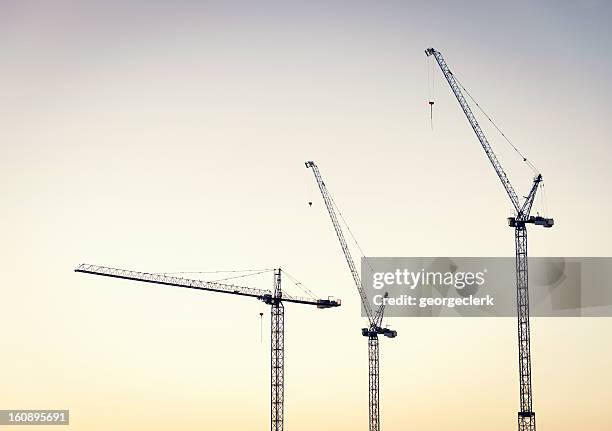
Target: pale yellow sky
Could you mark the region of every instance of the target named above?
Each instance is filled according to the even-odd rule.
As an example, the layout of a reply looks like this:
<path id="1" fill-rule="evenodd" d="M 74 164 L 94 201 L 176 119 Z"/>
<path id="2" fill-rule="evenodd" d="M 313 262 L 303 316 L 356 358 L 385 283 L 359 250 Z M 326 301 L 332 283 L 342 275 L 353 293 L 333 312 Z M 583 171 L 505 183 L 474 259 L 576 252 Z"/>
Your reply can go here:
<path id="1" fill-rule="evenodd" d="M 603 2 L 492 5 L 476 2 L 336 2 L 145 2 L 7 1 L 0 2 L 1 144 L 3 299 L 0 320 L 3 329 L 0 408 L 70 408 L 73 430 L 260 430 L 269 427 L 269 340 L 259 341 L 259 311 L 269 326 L 268 307 L 253 300 L 130 283 L 72 273 L 76 264 L 87 262 L 146 271 L 215 270 L 282 266 L 319 294 L 343 298 L 342 309 L 326 310 L 286 306 L 286 428 L 293 431 L 366 429 L 367 419 L 367 353 L 357 297 L 312 175 L 302 162 L 316 160 L 336 200 L 367 253 L 374 256 L 512 256 L 513 233 L 505 224 L 511 206 L 438 69 L 433 133 L 430 129 L 425 48 L 431 45 L 443 52 L 451 68 L 544 175 L 554 229 L 530 231 L 530 254 L 536 256 L 610 256 L 612 235 L 604 223 L 611 217 L 610 122 L 612 87 L 609 80 L 610 7 Z M 382 425 L 385 430 L 514 429 L 518 398 L 514 319 L 396 319 L 389 321 L 399 337 L 381 342 Z M 612 321 L 608 319 L 549 319 L 533 320 L 534 405 L 540 430 L 611 430 L 609 402 Z M 495 147 L 519 193 L 525 193 L 532 175 L 493 134 Z M 272 278 L 258 280 L 256 287 L 269 288 Z"/>

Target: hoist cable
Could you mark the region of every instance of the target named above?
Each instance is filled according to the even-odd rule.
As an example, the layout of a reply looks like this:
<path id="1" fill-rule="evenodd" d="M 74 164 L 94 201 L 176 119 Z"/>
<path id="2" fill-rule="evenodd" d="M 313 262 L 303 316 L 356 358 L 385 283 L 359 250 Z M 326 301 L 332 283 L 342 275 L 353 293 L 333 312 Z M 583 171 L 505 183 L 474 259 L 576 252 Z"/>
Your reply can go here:
<path id="1" fill-rule="evenodd" d="M 224 278 L 212 280 L 208 281 L 214 282 L 225 281 L 235 279 L 242 278 L 259 275 L 264 273 L 268 273 L 274 270 L 272 269 L 266 269 L 268 270 L 263 270 L 258 272 L 246 274 L 235 276 Z"/>
<path id="2" fill-rule="evenodd" d="M 505 134 L 472 96 L 455 75 L 453 74 L 456 81 L 461 88 L 468 96 L 477 107 L 480 111 L 489 121 L 501 135 L 506 141 L 523 160 L 533 171 L 533 172 L 537 174 L 540 172 L 538 170 L 514 144 L 510 140 Z"/>
<path id="3" fill-rule="evenodd" d="M 157 275 L 164 275 L 185 274 L 208 274 L 231 273 L 248 272 L 267 271 L 271 271 L 274 269 L 268 268 L 260 268 L 258 269 L 232 270 L 227 270 L 205 271 L 180 271 L 172 272 L 154 273 Z"/>
<path id="4" fill-rule="evenodd" d="M 293 283 L 294 285 L 300 289 L 305 293 L 313 298 L 317 298 L 317 296 L 306 286 L 285 270 L 281 270 Z"/>
<path id="5" fill-rule="evenodd" d="M 372 273 L 375 272 L 373 268 L 362 249 L 359 243 L 353 233 L 336 203 L 332 195 L 328 192 L 331 201 L 339 216 L 346 228 L 350 236 L 361 254 L 361 256 L 366 262 Z"/>

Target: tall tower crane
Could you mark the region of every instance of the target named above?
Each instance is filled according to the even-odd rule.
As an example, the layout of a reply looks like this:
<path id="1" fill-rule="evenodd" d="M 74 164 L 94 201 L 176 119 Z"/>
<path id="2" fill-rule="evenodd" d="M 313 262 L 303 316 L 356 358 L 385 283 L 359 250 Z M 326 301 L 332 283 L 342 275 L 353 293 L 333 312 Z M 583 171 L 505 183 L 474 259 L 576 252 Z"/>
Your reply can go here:
<path id="1" fill-rule="evenodd" d="M 341 306 L 340 300 L 328 299 L 314 299 L 291 296 L 281 290 L 281 269 L 274 269 L 274 287 L 273 291 L 257 289 L 229 284 L 169 276 L 163 274 L 147 273 L 87 264 L 81 264 L 76 268 L 75 272 L 142 282 L 206 291 L 223 293 L 254 298 L 271 306 L 271 431 L 283 431 L 284 421 L 284 303 L 294 303 L 315 306 L 322 309 Z"/>
<path id="2" fill-rule="evenodd" d="M 429 57 L 433 55 L 446 79 L 486 154 L 502 184 L 514 208 L 515 215 L 508 218 L 509 226 L 515 228 L 517 309 L 518 328 L 519 372 L 520 400 L 520 410 L 518 414 L 518 431 L 536 431 L 535 413 L 533 409 L 532 390 L 532 377 L 530 343 L 530 328 L 528 278 L 527 235 L 526 224 L 538 225 L 548 228 L 553 227 L 554 219 L 530 215 L 531 210 L 537 190 L 542 181 L 542 175 L 538 173 L 535 177 L 530 191 L 521 204 L 514 189 L 476 119 L 461 90 L 461 85 L 455 77 L 446 63 L 441 53 L 433 48 L 427 48 L 424 53 Z"/>
<path id="3" fill-rule="evenodd" d="M 354 282 L 361 299 L 361 303 L 367 316 L 369 325 L 367 328 L 362 328 L 362 335 L 368 338 L 369 389 L 369 431 L 380 431 L 379 391 L 379 335 L 391 338 L 397 337 L 397 331 L 381 327 L 385 308 L 384 303 L 374 312 L 366 295 L 358 272 L 355 265 L 336 214 L 333 202 L 316 164 L 312 161 L 307 161 L 304 166 L 312 169 L 314 175 L 328 212 Z"/>

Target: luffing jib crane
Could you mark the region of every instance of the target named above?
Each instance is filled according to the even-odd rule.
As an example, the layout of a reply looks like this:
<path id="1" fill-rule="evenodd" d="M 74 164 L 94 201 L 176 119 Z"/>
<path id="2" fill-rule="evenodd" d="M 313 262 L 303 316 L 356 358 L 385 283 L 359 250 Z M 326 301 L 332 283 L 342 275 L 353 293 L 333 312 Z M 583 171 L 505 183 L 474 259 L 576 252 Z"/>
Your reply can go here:
<path id="1" fill-rule="evenodd" d="M 393 339 L 398 335 L 395 330 L 381 327 L 384 313 L 384 303 L 374 312 L 364 291 L 362 283 L 349 249 L 335 211 L 333 202 L 316 164 L 312 160 L 305 163 L 306 168 L 311 168 L 316 180 L 347 263 L 355 285 L 360 296 L 362 305 L 367 316 L 369 325 L 367 328 L 362 328 L 362 335 L 368 338 L 369 389 L 369 431 L 380 431 L 379 391 L 379 334 Z"/>
<path id="2" fill-rule="evenodd" d="M 284 421 L 284 302 L 316 306 L 321 309 L 341 306 L 340 300 L 330 299 L 314 299 L 291 296 L 281 290 L 281 268 L 274 270 L 274 291 L 257 289 L 230 284 L 168 276 L 163 274 L 147 273 L 87 264 L 81 264 L 74 270 L 77 272 L 109 277 L 163 285 L 230 294 L 254 298 L 271 306 L 271 431 L 283 431 Z"/>
<path id="3" fill-rule="evenodd" d="M 519 367 L 520 407 L 518 414 L 518 431 L 535 431 L 536 427 L 535 412 L 533 411 L 531 358 L 530 345 L 530 326 L 528 280 L 527 231 L 526 224 L 539 225 L 548 228 L 553 227 L 554 219 L 530 215 L 531 210 L 537 190 L 542 181 L 542 175 L 538 173 L 534 179 L 533 184 L 522 205 L 514 189 L 482 130 L 462 92 L 460 84 L 449 68 L 440 52 L 432 48 L 428 48 L 424 51 L 428 57 L 433 55 L 477 137 L 511 201 L 515 211 L 515 215 L 508 218 L 509 226 L 515 229 L 517 308 Z"/>

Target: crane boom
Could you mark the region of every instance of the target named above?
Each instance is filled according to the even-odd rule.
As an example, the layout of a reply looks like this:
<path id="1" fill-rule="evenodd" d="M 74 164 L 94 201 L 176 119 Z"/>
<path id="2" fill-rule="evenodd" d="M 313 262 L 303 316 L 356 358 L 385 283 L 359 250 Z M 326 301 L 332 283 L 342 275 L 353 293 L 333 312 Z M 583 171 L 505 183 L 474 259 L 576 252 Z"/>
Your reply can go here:
<path id="1" fill-rule="evenodd" d="M 427 56 L 433 55 L 437 62 L 454 94 L 484 150 L 486 154 L 509 197 L 517 214 L 520 212 L 520 205 L 518 197 L 514 189 L 488 141 L 464 96 L 457 80 L 446 63 L 441 53 L 433 48 L 429 48 L 425 50 Z"/>
<path id="2" fill-rule="evenodd" d="M 375 319 L 376 317 L 373 312 L 366 295 L 358 272 L 352 257 L 342 230 L 337 217 L 331 197 L 328 191 L 317 166 L 312 160 L 305 163 L 306 168 L 312 168 L 316 180 L 331 220 L 342 249 L 346 261 L 361 299 L 361 301 L 371 326 L 377 326 Z"/>
<path id="3" fill-rule="evenodd" d="M 75 272 L 150 283 L 223 293 L 252 297 L 260 300 L 268 304 L 273 302 L 275 295 L 271 291 L 229 284 L 170 276 L 162 274 L 141 272 L 87 264 L 83 263 L 76 268 Z M 290 302 L 316 306 L 319 308 L 328 308 L 340 305 L 340 301 L 332 299 L 312 299 L 293 296 L 289 295 L 284 292 L 279 292 L 283 302 Z"/>

